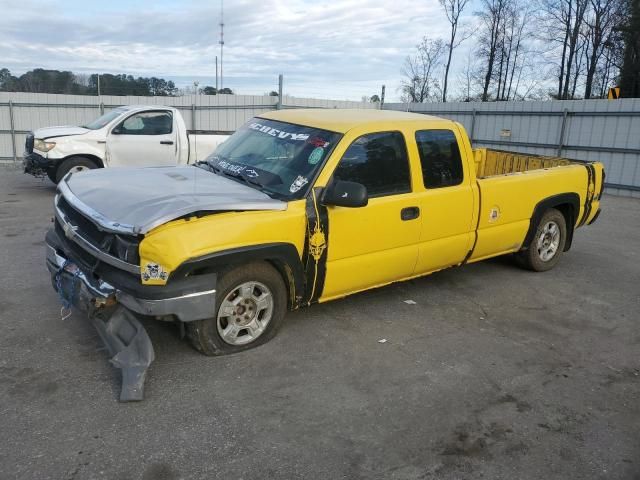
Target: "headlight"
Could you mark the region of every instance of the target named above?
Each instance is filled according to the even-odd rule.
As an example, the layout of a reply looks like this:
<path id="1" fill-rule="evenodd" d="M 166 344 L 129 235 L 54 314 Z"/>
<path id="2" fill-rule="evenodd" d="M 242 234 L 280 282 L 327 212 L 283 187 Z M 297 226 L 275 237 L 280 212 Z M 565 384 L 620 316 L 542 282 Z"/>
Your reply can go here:
<path id="1" fill-rule="evenodd" d="M 34 144 L 34 148 L 40 151 L 48 152 L 49 151 L 55 147 L 56 143 L 54 142 L 48 142 L 41 139 L 35 139 Z"/>

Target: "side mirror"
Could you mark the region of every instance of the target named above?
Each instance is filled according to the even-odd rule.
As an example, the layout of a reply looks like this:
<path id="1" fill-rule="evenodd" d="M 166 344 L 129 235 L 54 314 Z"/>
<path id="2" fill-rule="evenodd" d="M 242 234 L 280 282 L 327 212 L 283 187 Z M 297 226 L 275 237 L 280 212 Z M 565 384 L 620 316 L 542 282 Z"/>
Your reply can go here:
<path id="1" fill-rule="evenodd" d="M 359 183 L 347 181 L 334 180 L 326 187 L 321 199 L 322 204 L 328 206 L 338 206 L 354 208 L 366 206 L 368 203 L 368 196 L 366 187 Z"/>
<path id="2" fill-rule="evenodd" d="M 120 125 L 112 129 L 111 133 L 117 135 L 122 133 L 121 127 Z"/>

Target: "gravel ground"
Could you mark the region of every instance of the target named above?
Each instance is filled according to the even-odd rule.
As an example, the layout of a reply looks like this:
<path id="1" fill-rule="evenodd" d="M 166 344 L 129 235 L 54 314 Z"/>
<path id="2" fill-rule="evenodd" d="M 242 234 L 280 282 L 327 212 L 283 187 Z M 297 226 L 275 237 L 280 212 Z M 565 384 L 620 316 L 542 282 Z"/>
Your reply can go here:
<path id="1" fill-rule="evenodd" d="M 0 479 L 267 479 L 271 478 L 500 479 L 640 479 L 640 200 L 606 196 L 598 223 L 577 232 L 572 249 L 552 272 L 537 274 L 517 269 L 507 257 L 447 271 L 292 313 L 277 337 L 265 346 L 232 356 L 208 359 L 191 349 L 172 325 L 145 322 L 157 354 L 148 376 L 145 402 L 118 404 L 120 376 L 110 365 L 94 329 L 79 312 L 62 322 L 59 305 L 44 265 L 44 234 L 50 223 L 54 186 L 5 167 L 0 169 L 0 300 Z"/>

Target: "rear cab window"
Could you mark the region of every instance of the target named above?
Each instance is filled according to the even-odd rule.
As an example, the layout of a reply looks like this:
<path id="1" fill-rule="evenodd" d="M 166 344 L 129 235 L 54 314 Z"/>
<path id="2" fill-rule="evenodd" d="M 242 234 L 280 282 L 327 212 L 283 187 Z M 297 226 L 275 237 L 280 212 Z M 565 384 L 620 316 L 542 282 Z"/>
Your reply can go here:
<path id="1" fill-rule="evenodd" d="M 338 180 L 356 182 L 364 185 L 370 198 L 411 192 L 411 180 L 408 156 L 404 136 L 399 132 L 394 131 L 366 134 L 356 139 L 346 150 L 332 176 Z"/>
<path id="2" fill-rule="evenodd" d="M 420 159 L 424 186 L 428 189 L 448 187 L 461 184 L 464 179 L 464 174 L 459 144 L 453 131 L 444 129 L 434 129 L 416 131 L 415 136 Z"/>

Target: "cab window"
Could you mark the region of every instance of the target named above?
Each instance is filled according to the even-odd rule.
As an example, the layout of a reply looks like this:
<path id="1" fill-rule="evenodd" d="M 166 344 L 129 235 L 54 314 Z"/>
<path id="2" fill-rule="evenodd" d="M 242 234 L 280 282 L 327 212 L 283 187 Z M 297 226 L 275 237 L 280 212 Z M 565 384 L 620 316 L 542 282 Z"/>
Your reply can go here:
<path id="1" fill-rule="evenodd" d="M 132 135 L 161 135 L 170 134 L 172 130 L 173 121 L 171 112 L 142 112 L 130 116 L 121 123 L 117 129 L 118 133 Z"/>
<path id="2" fill-rule="evenodd" d="M 334 179 L 361 183 L 367 188 L 368 196 L 372 197 L 411 192 L 408 157 L 404 137 L 400 132 L 383 132 L 364 135 L 355 140 L 347 149 L 334 172 Z"/>
<path id="3" fill-rule="evenodd" d="M 427 188 L 439 188 L 457 185 L 463 182 L 463 171 L 461 157 L 459 147 L 453 131 L 449 130 L 418 130 L 415 135 L 421 162 L 424 186 Z"/>

